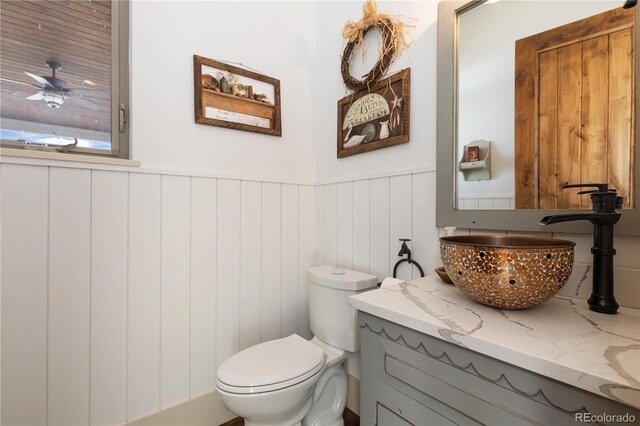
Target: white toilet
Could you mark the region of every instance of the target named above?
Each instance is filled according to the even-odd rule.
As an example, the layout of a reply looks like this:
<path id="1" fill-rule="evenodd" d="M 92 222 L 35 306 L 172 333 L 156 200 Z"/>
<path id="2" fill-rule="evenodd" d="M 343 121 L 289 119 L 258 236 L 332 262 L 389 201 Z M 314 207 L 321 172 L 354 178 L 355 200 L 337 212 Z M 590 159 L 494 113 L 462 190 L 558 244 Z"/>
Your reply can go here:
<path id="1" fill-rule="evenodd" d="M 377 286 L 377 277 L 360 272 L 328 266 L 308 268 L 308 293 L 311 331 L 316 335 L 310 342 L 295 334 L 287 337 L 259 344 L 239 352 L 222 363 L 218 369 L 216 379 L 216 387 L 225 406 L 236 415 L 243 417 L 247 426 L 260 425 L 294 425 L 333 426 L 343 425 L 342 415 L 346 404 L 347 388 L 347 377 L 342 363 L 351 353 L 359 350 L 360 346 L 356 311 L 348 303 L 349 296 Z"/>

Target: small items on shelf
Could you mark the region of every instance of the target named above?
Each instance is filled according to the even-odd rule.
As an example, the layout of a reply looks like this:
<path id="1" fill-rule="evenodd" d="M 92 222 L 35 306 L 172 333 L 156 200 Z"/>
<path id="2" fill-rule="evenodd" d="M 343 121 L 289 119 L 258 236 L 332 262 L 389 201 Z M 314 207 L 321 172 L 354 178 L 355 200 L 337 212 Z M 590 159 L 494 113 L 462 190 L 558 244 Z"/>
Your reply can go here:
<path id="1" fill-rule="evenodd" d="M 462 159 L 459 163 L 458 168 L 462 173 L 465 181 L 491 180 L 491 161 L 490 156 L 491 146 L 491 142 L 486 140 L 477 140 L 471 142 L 464 146 Z"/>

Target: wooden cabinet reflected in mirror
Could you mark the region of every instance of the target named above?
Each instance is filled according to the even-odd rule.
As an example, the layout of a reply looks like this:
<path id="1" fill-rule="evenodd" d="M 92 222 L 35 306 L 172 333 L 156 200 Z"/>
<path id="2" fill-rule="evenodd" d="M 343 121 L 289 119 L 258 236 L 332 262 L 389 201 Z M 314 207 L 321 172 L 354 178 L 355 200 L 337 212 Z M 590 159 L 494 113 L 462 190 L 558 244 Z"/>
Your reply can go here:
<path id="1" fill-rule="evenodd" d="M 626 9 L 618 8 L 516 41 L 515 112 L 515 209 L 591 209 L 589 198 L 578 195 L 578 189 L 559 189 L 560 184 L 573 183 L 607 183 L 625 198 L 624 209 L 635 208 L 634 192 L 635 124 L 635 19 L 636 8 Z"/>

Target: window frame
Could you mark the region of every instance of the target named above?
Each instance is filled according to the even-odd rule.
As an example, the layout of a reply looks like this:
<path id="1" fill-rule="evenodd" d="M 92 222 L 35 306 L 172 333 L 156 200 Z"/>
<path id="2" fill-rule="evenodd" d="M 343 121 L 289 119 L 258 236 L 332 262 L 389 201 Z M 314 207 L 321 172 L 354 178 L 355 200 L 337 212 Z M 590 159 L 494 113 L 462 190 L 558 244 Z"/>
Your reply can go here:
<path id="1" fill-rule="evenodd" d="M 76 147 L 65 150 L 63 154 L 68 154 L 130 159 L 129 131 L 130 127 L 129 94 L 129 88 L 130 20 L 130 0 L 111 0 L 111 137 L 111 150 L 104 150 L 92 148 Z M 21 142 L 1 139 L 0 147 L 24 151 L 59 152 L 57 147 L 43 147 L 29 148 Z"/>

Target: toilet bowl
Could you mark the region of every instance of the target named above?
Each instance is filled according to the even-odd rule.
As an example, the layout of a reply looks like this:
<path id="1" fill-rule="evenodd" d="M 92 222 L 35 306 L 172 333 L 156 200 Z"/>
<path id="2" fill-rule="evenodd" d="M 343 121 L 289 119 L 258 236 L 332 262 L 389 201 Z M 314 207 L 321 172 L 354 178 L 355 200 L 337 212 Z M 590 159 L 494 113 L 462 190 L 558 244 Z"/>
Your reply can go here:
<path id="1" fill-rule="evenodd" d="M 347 388 L 347 375 L 342 363 L 351 353 L 359 350 L 357 313 L 348 303 L 348 296 L 376 286 L 377 278 L 369 274 L 326 266 L 308 268 L 309 284 L 309 301 L 311 329 L 316 336 L 309 341 L 296 334 L 255 345 L 232 356 L 221 364 L 216 374 L 216 387 L 225 406 L 236 415 L 243 417 L 247 426 L 276 425 L 343 426 L 342 415 L 346 404 Z"/>

